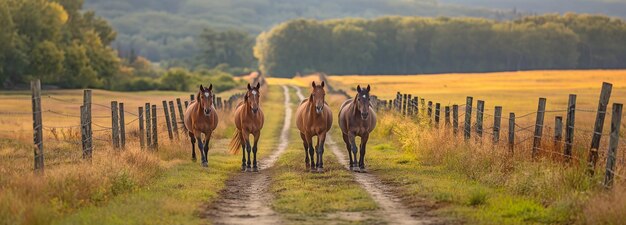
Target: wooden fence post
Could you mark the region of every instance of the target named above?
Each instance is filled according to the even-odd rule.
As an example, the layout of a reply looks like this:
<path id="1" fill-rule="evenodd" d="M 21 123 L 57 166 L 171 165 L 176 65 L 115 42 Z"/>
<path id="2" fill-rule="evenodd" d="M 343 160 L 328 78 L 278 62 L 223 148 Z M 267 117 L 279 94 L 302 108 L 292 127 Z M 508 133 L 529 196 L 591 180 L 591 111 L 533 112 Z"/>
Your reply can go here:
<path id="1" fill-rule="evenodd" d="M 570 93 L 569 97 L 565 131 L 566 131 L 565 136 L 564 150 L 565 160 L 566 162 L 570 162 L 572 154 L 572 150 L 574 138 L 575 119 L 576 103 L 576 95 Z"/>
<path id="2" fill-rule="evenodd" d="M 498 143 L 500 138 L 501 123 L 502 111 L 502 107 L 500 106 L 495 106 L 494 116 L 493 135 L 493 143 Z"/>
<path id="3" fill-rule="evenodd" d="M 554 130 L 555 128 L 554 135 L 554 151 L 560 152 L 560 148 L 559 147 L 561 142 L 563 138 L 563 117 L 561 116 L 556 116 L 555 119 L 555 123 Z"/>
<path id="4" fill-rule="evenodd" d="M 188 101 L 184 101 L 185 106 L 185 110 L 186 108 L 187 110 L 189 103 Z"/>
<path id="5" fill-rule="evenodd" d="M 93 146 L 93 138 L 91 110 L 92 98 L 92 90 L 84 90 L 83 100 L 84 112 L 85 114 L 84 127 L 86 135 L 85 146 L 85 150 L 83 153 L 83 158 L 86 159 L 90 159 L 92 158 Z"/>
<path id="6" fill-rule="evenodd" d="M 152 127 L 152 149 L 155 151 L 159 150 L 158 149 L 158 144 L 157 121 L 157 109 L 156 105 L 151 105 Z"/>
<path id="7" fill-rule="evenodd" d="M 456 136 L 458 132 L 459 119 L 458 108 L 459 108 L 458 105 L 454 104 L 452 108 L 452 117 L 453 124 L 452 122 L 453 132 Z"/>
<path id="8" fill-rule="evenodd" d="M 151 104 L 149 103 L 145 103 L 145 120 L 146 142 L 146 146 L 149 150 L 150 149 L 153 147 L 152 135 L 151 110 Z"/>
<path id="9" fill-rule="evenodd" d="M 420 98 L 421 109 L 422 113 L 425 112 L 425 108 L 426 104 L 425 105 L 425 100 L 424 98 Z"/>
<path id="10" fill-rule="evenodd" d="M 182 103 L 180 98 L 177 98 L 176 101 L 179 113 L 179 116 L 181 120 L 181 123 L 184 123 L 184 114 L 182 106 Z"/>
<path id="11" fill-rule="evenodd" d="M 403 94 L 402 105 L 402 114 L 405 115 L 406 115 L 407 111 L 407 94 Z"/>
<path id="12" fill-rule="evenodd" d="M 86 142 L 87 138 L 85 121 L 86 121 L 85 111 L 85 107 L 86 106 L 82 105 L 80 107 L 80 123 L 81 137 L 81 141 L 83 156 L 83 158 L 85 158 L 86 148 Z"/>
<path id="13" fill-rule="evenodd" d="M 145 130 L 144 126 L 143 107 L 138 107 L 138 111 L 139 129 L 140 147 L 142 150 L 145 149 Z"/>
<path id="14" fill-rule="evenodd" d="M 42 111 L 41 100 L 41 85 L 40 80 L 31 81 L 32 102 L 33 124 L 33 139 L 35 148 L 34 149 L 34 168 L 35 172 L 39 174 L 43 174 L 44 170 L 44 159 L 43 136 Z"/>
<path id="15" fill-rule="evenodd" d="M 190 102 L 191 102 L 195 101 L 195 97 L 194 94 L 190 94 Z"/>
<path id="16" fill-rule="evenodd" d="M 508 144 L 510 153 L 514 153 L 515 132 L 515 113 L 511 112 L 509 115 L 509 121 L 508 140 Z"/>
<path id="17" fill-rule="evenodd" d="M 533 143 L 532 158 L 535 159 L 538 151 L 541 147 L 541 141 L 545 114 L 546 100 L 545 98 L 539 98 L 539 100 L 537 114 L 534 133 L 533 139 Z"/>
<path id="18" fill-rule="evenodd" d="M 429 124 L 432 124 L 433 120 L 432 116 L 433 112 L 433 103 L 432 101 L 428 101 L 428 104 L 427 115 L 429 119 Z"/>
<path id="19" fill-rule="evenodd" d="M 412 114 L 413 114 L 413 98 L 410 93 L 406 97 L 406 115 L 409 116 Z"/>
<path id="20" fill-rule="evenodd" d="M 413 114 L 416 114 L 414 115 L 419 116 L 419 113 L 420 111 L 418 107 L 419 105 L 418 103 L 419 99 L 416 95 L 414 98 L 413 96 Z"/>
<path id="21" fill-rule="evenodd" d="M 215 103 L 217 103 L 217 108 L 221 110 L 223 109 L 222 104 L 222 99 L 221 97 L 217 97 L 217 99 Z"/>
<path id="22" fill-rule="evenodd" d="M 471 136 L 471 117 L 472 107 L 473 97 L 469 96 L 466 99 L 466 108 L 465 117 L 464 132 L 464 136 L 465 140 L 468 140 Z"/>
<path id="23" fill-rule="evenodd" d="M 604 184 L 605 187 L 609 187 L 613 185 L 615 166 L 617 159 L 617 149 L 619 141 L 619 136 L 621 123 L 622 111 L 623 105 L 618 103 L 614 103 L 612 109 L 611 131 L 610 136 L 609 146 L 607 158 L 605 175 Z"/>
<path id="24" fill-rule="evenodd" d="M 126 141 L 125 134 L 125 114 L 124 105 L 123 103 L 119 103 L 119 119 L 120 137 L 120 145 L 123 150 L 125 147 L 125 139 Z"/>
<path id="25" fill-rule="evenodd" d="M 594 128 L 594 132 L 592 137 L 591 146 L 589 152 L 588 162 L 589 172 L 592 176 L 594 174 L 596 165 L 598 158 L 598 149 L 600 144 L 606 112 L 610 97 L 612 88 L 612 84 L 604 82 L 603 83 L 599 101 L 595 123 Z"/>
<path id="26" fill-rule="evenodd" d="M 170 140 L 173 140 L 172 125 L 170 120 L 170 116 L 168 112 L 168 108 L 167 101 L 162 101 L 164 114 L 167 128 L 168 132 L 168 136 Z"/>
<path id="27" fill-rule="evenodd" d="M 440 103 L 436 103 L 435 106 L 435 125 L 438 129 L 439 128 L 440 114 Z"/>
<path id="28" fill-rule="evenodd" d="M 171 115 L 171 120 L 172 128 L 174 135 L 178 141 L 179 138 L 178 127 L 177 119 L 176 118 L 176 114 L 173 101 L 168 101 Z"/>
<path id="29" fill-rule="evenodd" d="M 483 131 L 483 127 L 484 109 L 484 101 L 481 100 L 477 100 L 477 105 L 476 120 L 476 131 L 479 138 L 482 138 Z"/>
<path id="30" fill-rule="evenodd" d="M 118 116 L 119 114 L 118 109 L 118 105 L 117 101 L 111 101 L 111 105 L 112 125 L 112 144 L 115 149 L 119 149 L 120 147 L 119 123 Z"/>

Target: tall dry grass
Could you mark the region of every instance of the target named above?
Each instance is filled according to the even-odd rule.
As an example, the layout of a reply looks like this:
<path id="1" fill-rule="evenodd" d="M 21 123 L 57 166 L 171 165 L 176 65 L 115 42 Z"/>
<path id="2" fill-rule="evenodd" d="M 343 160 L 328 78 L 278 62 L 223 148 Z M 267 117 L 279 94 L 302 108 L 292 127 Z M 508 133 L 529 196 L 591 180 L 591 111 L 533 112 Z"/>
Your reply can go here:
<path id="1" fill-rule="evenodd" d="M 575 160 L 570 163 L 564 163 L 560 154 L 561 149 L 547 140 L 542 143 L 542 151 L 536 161 L 531 159 L 530 154 L 532 146 L 528 144 L 518 145 L 512 154 L 506 144 L 505 130 L 501 136 L 501 144 L 492 144 L 490 136 L 476 139 L 476 135 L 472 129 L 473 138 L 466 142 L 463 137 L 463 130 L 459 129 L 458 135 L 454 135 L 451 128 L 443 125 L 438 129 L 429 123 L 427 118 L 422 117 L 419 121 L 407 119 L 403 116 L 393 113 L 380 113 L 377 128 L 373 134 L 375 138 L 393 140 L 404 151 L 411 153 L 423 163 L 429 165 L 441 166 L 448 170 L 461 174 L 468 178 L 494 187 L 501 188 L 513 194 L 531 197 L 538 200 L 547 206 L 553 206 L 563 210 L 565 216 L 569 217 L 569 221 L 587 222 L 591 224 L 621 224 L 626 213 L 626 194 L 623 194 L 622 181 L 618 181 L 617 187 L 608 193 L 604 193 L 604 188 L 601 184 L 604 173 L 600 172 L 595 176 L 590 178 L 586 170 L 586 163 Z M 585 158 L 584 146 L 576 146 L 574 153 L 575 157 Z M 602 215 L 605 210 L 609 215 Z"/>
<path id="2" fill-rule="evenodd" d="M 110 143 L 110 132 L 95 132 L 93 158 L 91 162 L 82 159 L 80 136 L 77 130 L 68 129 L 48 130 L 44 134 L 45 162 L 45 173 L 39 176 L 33 172 L 32 150 L 28 136 L 4 137 L 0 138 L 0 224 L 48 224 L 64 215 L 86 206 L 105 204 L 111 198 L 140 188 L 161 175 L 167 169 L 191 158 L 190 147 L 186 132 L 180 131 L 180 140 L 169 141 L 165 124 L 159 124 L 159 151 L 142 150 L 139 145 L 139 133 L 135 126 L 127 130 L 127 141 L 125 150 L 113 149 Z M 229 136 L 233 129 L 231 113 L 219 111 L 220 122 L 213 135 L 214 141 Z"/>

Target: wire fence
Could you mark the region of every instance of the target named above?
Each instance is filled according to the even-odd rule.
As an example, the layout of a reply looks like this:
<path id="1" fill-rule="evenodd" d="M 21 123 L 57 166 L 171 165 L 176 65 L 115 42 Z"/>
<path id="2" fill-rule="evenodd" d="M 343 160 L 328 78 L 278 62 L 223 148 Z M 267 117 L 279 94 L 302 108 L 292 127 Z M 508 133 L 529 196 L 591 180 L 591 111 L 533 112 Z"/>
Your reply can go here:
<path id="1" fill-rule="evenodd" d="M 623 116 L 621 112 L 621 104 L 614 102 L 613 107 L 619 110 L 610 112 L 608 105 L 610 93 L 610 84 L 606 83 L 603 86 L 598 109 L 594 110 L 575 107 L 575 101 L 570 109 L 545 109 L 545 98 L 543 106 L 540 99 L 539 109 L 535 111 L 528 111 L 521 115 L 517 115 L 513 118 L 496 114 L 501 113 L 501 108 L 494 110 L 484 109 L 484 101 L 478 101 L 479 106 L 474 104 L 473 98 L 468 97 L 467 104 L 449 104 L 444 106 L 457 112 L 447 112 L 444 127 L 450 127 L 461 132 L 466 139 L 470 137 L 470 134 L 475 133 L 474 140 L 481 140 L 486 136 L 492 136 L 494 141 L 502 140 L 512 150 L 519 152 L 532 152 L 532 159 L 541 154 L 553 158 L 557 158 L 561 161 L 577 162 L 581 165 L 589 165 L 592 172 L 606 164 L 607 169 L 603 171 L 608 179 L 602 184 L 610 185 L 614 179 L 623 179 L 626 174 L 626 141 L 621 133 L 612 136 L 610 132 L 602 132 L 608 127 L 626 127 L 614 118 Z M 433 127 L 443 126 L 436 122 L 441 118 L 441 111 L 436 108 L 440 104 L 420 98 L 418 102 L 405 96 L 417 96 L 415 95 L 408 95 L 397 92 L 395 99 L 387 100 L 376 100 L 371 105 L 380 112 L 390 112 L 402 115 L 420 121 L 424 119 Z M 571 120 L 563 118 L 573 118 L 574 112 L 590 113 L 596 120 L 592 129 L 575 125 L 576 119 Z M 555 122 L 544 121 L 547 115 L 555 115 Z M 447 121 L 454 121 L 459 127 L 454 127 Z M 535 123 L 531 124 L 526 122 L 535 117 Z M 587 154 L 581 149 L 588 149 Z M 610 126 L 602 126 L 611 122 Z M 578 151 L 572 154 L 572 149 Z M 620 113 L 614 117 L 613 113 Z M 455 118 L 449 117 L 456 114 Z M 613 157 L 612 152 L 617 152 Z M 559 114 L 567 114 L 567 117 Z M 583 158 L 588 154 L 587 159 Z"/>

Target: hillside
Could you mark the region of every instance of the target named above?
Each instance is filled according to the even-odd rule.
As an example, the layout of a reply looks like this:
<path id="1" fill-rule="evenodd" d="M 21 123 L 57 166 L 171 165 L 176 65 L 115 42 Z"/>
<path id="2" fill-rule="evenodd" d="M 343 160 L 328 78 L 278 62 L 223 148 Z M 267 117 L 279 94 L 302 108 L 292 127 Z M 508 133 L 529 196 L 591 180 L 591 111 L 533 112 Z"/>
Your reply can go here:
<path id="1" fill-rule="evenodd" d="M 399 0 L 383 1 L 369 0 L 365 1 L 351 0 L 325 1 L 321 4 L 313 0 L 238 0 L 226 1 L 204 0 L 185 0 L 177 1 L 155 0 L 85 0 L 85 8 L 95 10 L 97 15 L 105 17 L 119 33 L 114 47 L 127 50 L 134 48 L 142 55 L 153 61 L 186 58 L 196 53 L 195 37 L 206 27 L 221 29 L 237 29 L 246 31 L 256 34 L 286 20 L 297 18 L 325 19 L 351 17 L 372 18 L 387 15 L 422 16 L 457 16 L 480 17 L 499 19 L 511 18 L 514 14 L 479 8 L 472 8 L 437 4 L 437 0 Z"/>

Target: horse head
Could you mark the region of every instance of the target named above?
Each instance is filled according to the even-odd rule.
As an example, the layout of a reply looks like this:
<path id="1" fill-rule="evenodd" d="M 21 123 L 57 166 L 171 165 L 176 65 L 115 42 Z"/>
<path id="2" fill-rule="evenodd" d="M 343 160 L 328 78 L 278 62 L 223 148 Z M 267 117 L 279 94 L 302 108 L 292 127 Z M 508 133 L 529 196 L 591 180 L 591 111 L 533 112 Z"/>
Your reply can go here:
<path id="1" fill-rule="evenodd" d="M 359 84 L 357 87 L 357 95 L 355 98 L 355 105 L 357 109 L 360 113 L 363 120 L 367 119 L 369 115 L 370 95 L 370 85 L 368 85 L 366 89 L 362 89 Z"/>
<path id="2" fill-rule="evenodd" d="M 313 80 L 312 84 L 313 90 L 311 94 L 310 99 L 309 101 L 313 103 L 315 106 L 315 110 L 317 114 L 321 114 L 324 108 L 325 102 L 325 93 L 326 95 L 324 88 L 325 84 L 324 80 L 319 87 Z"/>
<path id="3" fill-rule="evenodd" d="M 254 87 L 253 88 L 250 84 L 246 85 L 248 90 L 244 98 L 245 102 L 250 106 L 253 113 L 257 113 L 259 109 L 260 101 L 260 83 L 256 83 L 258 84 Z"/>
<path id="4" fill-rule="evenodd" d="M 202 110 L 205 116 L 208 116 L 211 112 L 211 111 L 213 104 L 213 99 L 214 95 L 212 91 L 212 85 L 211 83 L 208 89 L 200 85 L 200 89 L 197 95 L 197 99 L 196 99 L 199 103 Z"/>

